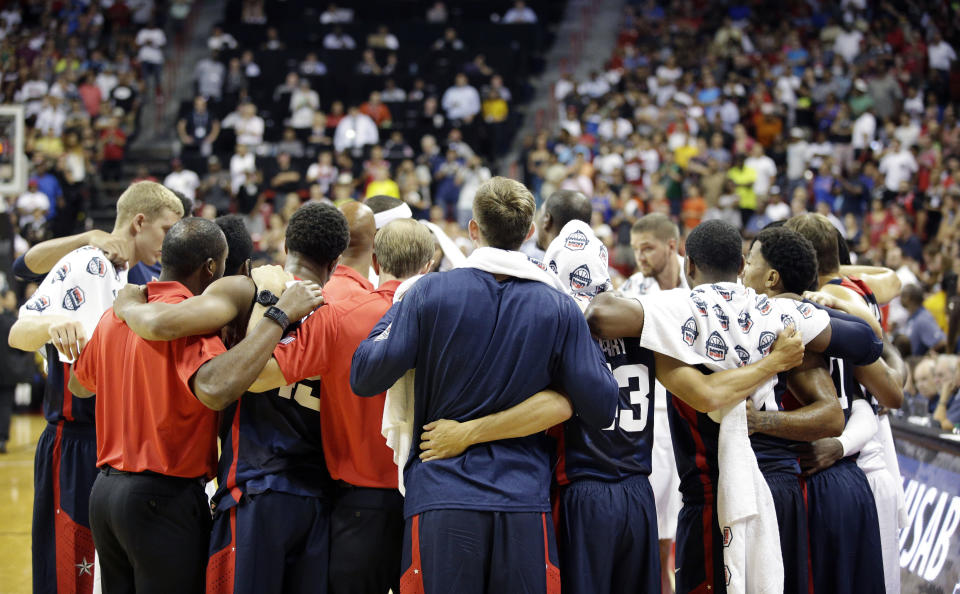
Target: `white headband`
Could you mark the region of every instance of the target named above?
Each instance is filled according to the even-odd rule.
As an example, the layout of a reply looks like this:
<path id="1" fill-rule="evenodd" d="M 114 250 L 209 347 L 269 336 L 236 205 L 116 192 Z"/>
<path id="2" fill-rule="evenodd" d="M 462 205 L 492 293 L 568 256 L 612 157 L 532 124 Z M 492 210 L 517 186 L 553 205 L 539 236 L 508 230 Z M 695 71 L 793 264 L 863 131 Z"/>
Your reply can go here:
<path id="1" fill-rule="evenodd" d="M 404 203 L 398 206 L 375 214 L 375 223 L 378 230 L 394 220 L 412 218 L 413 214 L 408 204 Z"/>

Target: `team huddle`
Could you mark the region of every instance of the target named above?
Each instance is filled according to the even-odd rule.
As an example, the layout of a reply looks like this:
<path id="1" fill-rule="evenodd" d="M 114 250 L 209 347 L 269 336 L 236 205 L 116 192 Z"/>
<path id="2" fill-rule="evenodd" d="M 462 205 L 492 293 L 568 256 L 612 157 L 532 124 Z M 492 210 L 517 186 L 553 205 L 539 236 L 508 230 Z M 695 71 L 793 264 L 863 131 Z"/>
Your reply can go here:
<path id="1" fill-rule="evenodd" d="M 33 536 L 34 592 L 107 592 L 556 593 L 660 592 L 663 583 L 679 592 L 899 593 L 898 527 L 902 495 L 885 408 L 900 407 L 904 373 L 897 351 L 885 347 L 878 306 L 900 289 L 886 269 L 845 265 L 837 230 L 822 215 L 804 214 L 759 232 L 745 257 L 740 231 L 722 220 L 702 223 L 687 236 L 681 258 L 677 225 L 664 215 L 646 215 L 633 226 L 631 237 L 640 272 L 615 291 L 607 271 L 608 250 L 590 229 L 591 201 L 578 192 L 557 191 L 537 210 L 533 195 L 517 181 L 495 176 L 478 188 L 468 230 L 476 248 L 465 258 L 439 228 L 414 221 L 404 202 L 383 196 L 340 206 L 307 202 L 288 221 L 285 265 L 250 269 L 251 242 L 240 220 L 186 218 L 179 198 L 160 184 L 138 181 L 119 198 L 116 225 L 110 236 L 80 236 L 17 264 L 21 276 L 47 274 L 10 333 L 11 347 L 45 351 L 48 374 L 43 410 L 49 423 L 37 447 Z M 542 259 L 518 251 L 533 236 Z M 676 575 L 664 570 L 675 543 Z M 203 488 L 214 478 L 217 489 L 209 499 Z"/>

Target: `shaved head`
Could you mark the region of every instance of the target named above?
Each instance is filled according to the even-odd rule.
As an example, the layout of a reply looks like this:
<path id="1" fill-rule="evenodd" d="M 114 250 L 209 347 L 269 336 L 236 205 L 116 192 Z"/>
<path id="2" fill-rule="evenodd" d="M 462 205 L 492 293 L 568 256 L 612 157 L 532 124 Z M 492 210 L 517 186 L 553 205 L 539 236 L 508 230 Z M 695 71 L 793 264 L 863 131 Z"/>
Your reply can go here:
<path id="1" fill-rule="evenodd" d="M 350 234 L 350 241 L 346 252 L 359 252 L 368 251 L 373 248 L 373 241 L 376 234 L 376 225 L 373 211 L 367 205 L 354 201 L 343 204 L 340 208 L 347 220 Z"/>

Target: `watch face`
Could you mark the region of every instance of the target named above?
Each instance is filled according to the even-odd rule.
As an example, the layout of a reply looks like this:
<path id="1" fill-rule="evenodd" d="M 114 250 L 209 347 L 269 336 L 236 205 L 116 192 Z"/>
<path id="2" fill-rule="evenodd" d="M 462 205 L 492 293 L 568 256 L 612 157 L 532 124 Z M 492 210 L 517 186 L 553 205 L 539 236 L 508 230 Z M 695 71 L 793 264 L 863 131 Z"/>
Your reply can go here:
<path id="1" fill-rule="evenodd" d="M 278 300 L 276 296 L 272 292 L 268 290 L 261 290 L 258 294 L 257 298 L 257 302 L 262 305 L 271 305 L 275 304 Z"/>

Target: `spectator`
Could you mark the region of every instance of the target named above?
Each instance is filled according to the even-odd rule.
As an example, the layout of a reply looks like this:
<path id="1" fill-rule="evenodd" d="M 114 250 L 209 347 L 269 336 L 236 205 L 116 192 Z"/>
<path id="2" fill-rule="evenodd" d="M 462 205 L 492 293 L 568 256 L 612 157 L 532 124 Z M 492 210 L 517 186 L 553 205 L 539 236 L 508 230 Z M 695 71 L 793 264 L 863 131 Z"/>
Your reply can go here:
<path id="1" fill-rule="evenodd" d="M 918 285 L 908 285 L 902 288 L 901 297 L 901 302 L 908 314 L 908 319 L 898 335 L 906 339 L 906 343 L 909 347 L 908 355 L 921 356 L 930 351 L 942 352 L 946 347 L 946 335 L 936 322 L 930 312 L 923 307 L 923 289 Z"/>
<path id="2" fill-rule="evenodd" d="M 160 81 L 164 60 L 164 48 L 167 42 L 164 31 L 151 21 L 149 25 L 138 32 L 136 38 L 136 44 L 139 49 L 137 56 L 143 70 L 144 80 L 152 80 L 157 93 L 160 93 Z"/>
<path id="3" fill-rule="evenodd" d="M 217 51 L 213 49 L 210 54 L 198 61 L 194 69 L 194 76 L 198 89 L 200 95 L 218 101 L 221 99 L 223 91 L 226 74 L 226 69 L 223 63 L 219 61 Z"/>
<path id="4" fill-rule="evenodd" d="M 284 129 L 281 140 L 274 145 L 274 151 L 277 153 L 287 153 L 293 158 L 299 159 L 303 157 L 305 153 L 304 144 L 297 136 L 296 132 L 291 126 Z"/>
<path id="5" fill-rule="evenodd" d="M 466 74 L 456 74 L 455 85 L 447 89 L 444 94 L 441 103 L 447 117 L 452 120 L 461 120 L 469 123 L 480 112 L 481 106 L 479 94 L 476 89 L 468 84 Z"/>
<path id="6" fill-rule="evenodd" d="M 506 12 L 502 20 L 503 24 L 520 24 L 527 23 L 531 24 L 537 22 L 537 17 L 535 13 L 531 8 L 527 7 L 523 0 L 516 0 L 513 7 Z"/>
<path id="7" fill-rule="evenodd" d="M 198 96 L 194 99 L 192 110 L 177 121 L 177 133 L 182 146 L 181 156 L 188 168 L 197 169 L 197 162 L 211 155 L 213 146 L 220 134 L 220 121 L 208 110 L 206 101 L 203 96 Z"/>
<path id="8" fill-rule="evenodd" d="M 236 39 L 231 34 L 224 32 L 221 25 L 217 24 L 213 28 L 207 42 L 208 47 L 210 50 L 219 52 L 225 49 L 230 50 L 236 49 L 238 46 Z"/>
<path id="9" fill-rule="evenodd" d="M 449 27 L 445 29 L 443 36 L 432 44 L 432 49 L 437 52 L 459 52 L 464 51 L 465 46 L 454 28 Z"/>
<path id="10" fill-rule="evenodd" d="M 331 187 L 339 174 L 339 170 L 333 163 L 333 157 L 331 151 L 323 151 L 317 156 L 317 161 L 308 167 L 306 175 L 307 183 L 319 185 L 322 194 L 327 196 Z"/>
<path id="11" fill-rule="evenodd" d="M 323 76 L 327 74 L 327 67 L 323 62 L 319 60 L 315 52 L 309 52 L 301 63 L 299 70 L 303 76 L 314 77 Z"/>
<path id="12" fill-rule="evenodd" d="M 396 130 L 392 132 L 390 137 L 384 145 L 384 154 L 387 159 L 391 161 L 397 161 L 405 159 L 411 159 L 414 155 L 413 148 L 404 140 L 402 132 Z"/>
<path id="13" fill-rule="evenodd" d="M 357 64 L 356 71 L 358 74 L 370 76 L 378 75 L 382 74 L 382 70 L 376 59 L 374 52 L 370 49 L 367 49 L 362 52 L 361 62 Z"/>
<path id="14" fill-rule="evenodd" d="M 436 2 L 426 11 L 426 22 L 434 24 L 445 23 L 448 18 L 448 12 L 444 2 Z"/>
<path id="15" fill-rule="evenodd" d="M 354 17 L 354 13 L 352 9 L 340 7 L 333 3 L 332 2 L 320 16 L 320 21 L 323 25 L 346 23 L 351 23 Z"/>
<path id="16" fill-rule="evenodd" d="M 249 50 L 245 50 L 241 55 L 241 66 L 243 67 L 243 71 L 247 79 L 254 79 L 259 77 L 261 73 L 261 70 L 259 66 L 255 61 L 253 52 Z"/>
<path id="17" fill-rule="evenodd" d="M 270 169 L 266 176 L 268 180 L 268 189 L 272 191 L 276 197 L 285 196 L 290 193 L 295 193 L 302 189 L 303 176 L 297 168 L 293 167 L 291 156 L 287 153 L 279 153 L 276 158 L 276 162 L 274 167 Z M 283 207 L 282 202 L 277 202 L 275 197 L 275 203 L 274 206 L 275 211 Z"/>
<path id="18" fill-rule="evenodd" d="M 291 113 L 290 126 L 296 129 L 305 129 L 312 126 L 314 113 L 320 108 L 320 103 L 318 93 L 311 88 L 310 81 L 306 79 L 301 79 L 298 84 L 297 88 L 290 94 L 289 107 Z"/>
<path id="19" fill-rule="evenodd" d="M 219 158 L 215 156 L 209 156 L 206 173 L 198 188 L 199 197 L 203 202 L 205 207 L 210 205 L 214 208 L 217 215 L 223 215 L 230 212 L 232 199 L 231 184 L 231 177 L 229 172 L 223 170 Z"/>
<path id="20" fill-rule="evenodd" d="M 457 221 L 460 226 L 465 228 L 472 217 L 474 198 L 480 185 L 492 177 L 489 168 L 485 167 L 478 156 L 472 156 L 467 161 L 466 166 L 457 172 L 456 184 L 460 187 L 459 196 L 457 202 Z"/>
<path id="21" fill-rule="evenodd" d="M 390 50 L 394 51 L 399 49 L 399 42 L 396 36 L 391 33 L 386 25 L 379 25 L 375 33 L 371 34 L 367 37 L 367 44 L 368 48 Z"/>
<path id="22" fill-rule="evenodd" d="M 384 89 L 381 93 L 381 98 L 384 103 L 397 103 L 406 101 L 407 95 L 404 90 L 396 86 L 396 82 L 392 77 L 386 80 Z"/>
<path id="23" fill-rule="evenodd" d="M 368 101 L 363 103 L 360 107 L 360 112 L 370 117 L 378 127 L 390 127 L 392 124 L 392 119 L 390 111 L 386 105 L 381 100 L 381 94 L 374 90 L 370 95 Z"/>
<path id="24" fill-rule="evenodd" d="M 913 154 L 902 146 L 898 140 L 893 139 L 889 148 L 881 158 L 878 169 L 880 173 L 884 174 L 884 200 L 888 203 L 893 200 L 894 195 L 899 191 L 901 184 L 905 182 L 909 183 L 918 170 L 918 166 Z"/>
<path id="25" fill-rule="evenodd" d="M 265 125 L 263 119 L 257 115 L 257 109 L 255 105 L 251 103 L 245 103 L 239 107 L 238 113 L 232 114 L 226 119 L 230 120 L 235 115 L 231 122 L 235 132 L 237 143 L 253 147 L 258 146 L 262 144 Z"/>
<path id="26" fill-rule="evenodd" d="M 754 188 L 757 177 L 757 172 L 746 164 L 744 155 L 741 153 L 734 156 L 732 166 L 728 172 L 728 177 L 734 184 L 739 200 L 739 207 L 741 212 L 742 226 L 746 225 L 755 212 L 757 205 L 756 193 Z"/>
<path id="27" fill-rule="evenodd" d="M 251 176 L 257 172 L 254 154 L 249 151 L 249 147 L 245 144 L 237 144 L 235 153 L 231 158 L 229 166 L 231 181 L 231 193 L 237 194 L 241 186 L 248 182 Z"/>
<path id="28" fill-rule="evenodd" d="M 325 35 L 323 39 L 323 48 L 330 50 L 351 50 L 356 48 L 356 42 L 351 36 L 343 31 L 342 27 L 336 26 L 333 31 Z"/>
<path id="29" fill-rule="evenodd" d="M 379 134 L 375 122 L 368 116 L 360 112 L 358 106 L 351 106 L 347 115 L 337 124 L 334 136 L 334 146 L 337 152 L 351 151 L 357 154 L 365 146 L 379 143 Z"/>
<path id="30" fill-rule="evenodd" d="M 457 176 L 464 164 L 464 160 L 460 158 L 455 150 L 449 149 L 446 153 L 446 159 L 438 164 L 433 172 L 436 188 L 433 202 L 443 208 L 444 216 L 447 221 L 457 221 L 457 207 L 461 185 L 460 181 Z"/>
<path id="31" fill-rule="evenodd" d="M 373 168 L 372 173 L 373 178 L 367 186 L 364 197 L 365 199 L 378 195 L 385 195 L 400 199 L 400 192 L 399 187 L 395 181 L 390 178 L 389 166 L 385 165 L 380 165 Z"/>
<path id="32" fill-rule="evenodd" d="M 200 179 L 196 172 L 184 168 L 181 159 L 175 158 L 171 163 L 172 171 L 165 178 L 162 184 L 174 191 L 184 195 L 192 201 L 196 200 L 196 192 L 200 185 Z"/>
<path id="33" fill-rule="evenodd" d="M 43 192 L 39 191 L 37 179 L 32 178 L 28 180 L 27 191 L 21 194 L 16 200 L 15 204 L 21 226 L 27 226 L 35 220 L 40 221 L 44 221 L 47 219 L 51 206 L 50 198 Z"/>
<path id="34" fill-rule="evenodd" d="M 77 88 L 77 93 L 80 95 L 83 105 L 90 117 L 96 118 L 99 114 L 103 94 L 101 90 L 95 83 L 93 74 L 88 73 L 82 77 L 80 85 Z"/>
<path id="35" fill-rule="evenodd" d="M 753 169 L 756 173 L 756 180 L 754 181 L 753 190 L 759 196 L 766 196 L 777 177 L 777 168 L 775 162 L 770 157 L 765 154 L 763 144 L 757 143 L 752 147 L 750 157 L 744 160 L 745 167 Z"/>
<path id="36" fill-rule="evenodd" d="M 119 122 L 117 117 L 109 118 L 109 123 L 100 133 L 98 147 L 98 152 L 103 180 L 116 181 L 122 177 L 122 165 L 125 155 L 126 135 L 119 127 Z"/>
<path id="37" fill-rule="evenodd" d="M 287 47 L 284 42 L 280 40 L 278 30 L 274 27 L 268 27 L 266 31 L 266 41 L 261 45 L 261 49 L 267 51 L 279 51 L 283 50 Z"/>

